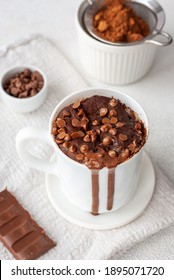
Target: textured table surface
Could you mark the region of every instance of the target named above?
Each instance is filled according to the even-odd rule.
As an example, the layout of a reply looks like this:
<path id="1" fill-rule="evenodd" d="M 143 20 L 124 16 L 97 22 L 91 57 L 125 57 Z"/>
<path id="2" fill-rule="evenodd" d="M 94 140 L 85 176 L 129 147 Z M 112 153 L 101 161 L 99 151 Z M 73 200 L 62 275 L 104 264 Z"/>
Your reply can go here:
<path id="1" fill-rule="evenodd" d="M 50 39 L 62 52 L 83 76 L 90 86 L 103 86 L 98 82 L 93 80 L 86 76 L 81 67 L 74 21 L 75 14 L 78 6 L 81 0 L 26 0 L 16 0 L 10 1 L 0 0 L 0 29 L 1 47 L 10 43 L 23 36 L 36 33 L 41 33 Z M 141 103 L 147 113 L 150 123 L 150 137 L 146 147 L 148 153 L 166 175 L 172 182 L 174 187 L 174 145 L 173 141 L 174 137 L 174 66 L 174 43 L 169 47 L 159 48 L 157 56 L 152 69 L 144 79 L 134 84 L 115 88 L 125 92 Z M 169 227 L 141 243 L 127 252 L 122 259 L 174 259 L 174 225 Z M 173 16 L 174 2 L 171 0 L 158 0 L 165 10 L 166 16 L 166 22 L 164 28 L 174 39 Z"/>

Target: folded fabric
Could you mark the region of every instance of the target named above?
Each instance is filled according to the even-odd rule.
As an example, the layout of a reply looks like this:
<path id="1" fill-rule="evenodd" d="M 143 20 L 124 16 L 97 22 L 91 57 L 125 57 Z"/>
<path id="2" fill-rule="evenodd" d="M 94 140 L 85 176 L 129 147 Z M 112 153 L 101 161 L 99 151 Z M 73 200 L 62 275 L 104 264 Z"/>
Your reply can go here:
<path id="1" fill-rule="evenodd" d="M 32 38 L 28 38 L 7 47 L 0 51 L 0 69 L 1 73 L 9 67 L 20 65 L 32 64 L 41 68 L 46 74 L 49 86 L 47 98 L 43 105 L 37 110 L 29 114 L 20 115 L 9 111 L 0 99 L 0 133 L 1 137 L 0 148 L 0 191 L 6 187 L 13 192 L 23 206 L 29 211 L 32 216 L 46 231 L 49 235 L 58 245 L 40 259 L 110 259 L 113 255 L 118 258 L 128 249 L 149 236 L 170 225 L 174 220 L 174 190 L 171 189 L 170 183 L 157 167 L 155 167 L 156 179 L 156 185 L 153 197 L 149 205 L 142 215 L 128 225 L 116 229 L 104 231 L 98 231 L 88 230 L 77 226 L 70 223 L 61 217 L 53 208 L 48 199 L 45 188 L 44 174 L 35 170 L 31 169 L 24 165 L 17 155 L 15 147 L 15 136 L 20 129 L 26 126 L 38 126 L 47 128 L 50 116 L 57 103 L 66 95 L 74 91 L 88 86 L 80 75 L 60 52 L 47 40 L 41 36 L 33 36 Z M 33 145 L 32 149 L 37 155 L 41 154 L 46 158 L 51 157 L 53 150 L 42 143 L 38 143 L 37 148 Z M 1 242 L 0 245 L 0 259 L 11 259 L 13 258 Z"/>

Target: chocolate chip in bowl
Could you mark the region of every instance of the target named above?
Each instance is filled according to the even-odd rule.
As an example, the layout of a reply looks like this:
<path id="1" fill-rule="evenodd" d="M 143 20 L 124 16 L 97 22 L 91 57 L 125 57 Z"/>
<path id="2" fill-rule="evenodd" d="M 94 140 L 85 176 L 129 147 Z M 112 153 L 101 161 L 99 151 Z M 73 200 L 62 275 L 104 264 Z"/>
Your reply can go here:
<path id="1" fill-rule="evenodd" d="M 118 165 L 128 160 L 138 153 L 146 142 L 147 136 L 147 131 L 142 121 L 134 111 L 116 98 L 96 95 L 87 98 L 79 99 L 75 102 L 65 107 L 60 111 L 52 124 L 52 133 L 54 140 L 62 151 L 66 155 L 73 160 L 85 165 L 92 173 L 92 179 L 93 201 L 95 200 L 98 181 L 99 171 L 104 167 L 108 168 L 108 193 L 107 210 L 112 210 L 115 182 L 115 170 Z M 98 206 L 99 202 L 93 204 L 92 211 L 93 214 L 98 214 Z"/>
<path id="2" fill-rule="evenodd" d="M 5 81 L 3 87 L 6 92 L 10 95 L 17 98 L 26 98 L 31 97 L 35 95 L 43 88 L 44 82 L 42 75 L 37 71 L 33 71 L 33 73 L 30 69 L 26 68 L 21 72 L 17 73 L 13 76 L 12 77 Z"/>
<path id="3" fill-rule="evenodd" d="M 47 92 L 47 82 L 45 74 L 39 69 L 33 66 L 22 66 L 16 67 L 11 69 L 7 71 L 2 75 L 0 87 L 2 99 L 7 106 L 13 111 L 19 113 L 25 113 L 30 112 L 36 109 L 44 102 Z"/>

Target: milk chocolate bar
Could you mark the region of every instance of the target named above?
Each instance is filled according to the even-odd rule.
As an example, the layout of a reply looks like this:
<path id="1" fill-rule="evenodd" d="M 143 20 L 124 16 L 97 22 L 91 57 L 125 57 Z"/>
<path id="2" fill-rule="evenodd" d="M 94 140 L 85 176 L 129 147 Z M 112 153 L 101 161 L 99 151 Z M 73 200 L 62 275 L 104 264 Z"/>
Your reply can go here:
<path id="1" fill-rule="evenodd" d="M 46 234 L 42 228 L 33 220 L 28 212 L 23 208 L 12 194 L 6 189 L 0 192 L 0 239 L 7 248 L 13 255 L 16 259 L 21 260 L 31 260 L 39 258 L 42 255 L 48 252 L 52 248 L 56 245 Z"/>

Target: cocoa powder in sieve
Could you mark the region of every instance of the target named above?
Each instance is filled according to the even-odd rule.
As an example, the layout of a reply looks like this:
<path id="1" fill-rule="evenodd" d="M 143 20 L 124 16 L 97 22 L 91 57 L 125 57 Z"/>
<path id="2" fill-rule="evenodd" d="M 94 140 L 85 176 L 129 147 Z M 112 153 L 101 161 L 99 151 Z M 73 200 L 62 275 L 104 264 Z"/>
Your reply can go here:
<path id="1" fill-rule="evenodd" d="M 122 43 L 129 43 L 141 40 L 148 35 L 150 31 L 147 23 L 139 16 L 135 13 L 128 3 L 130 1 L 120 0 L 105 0 L 105 6 L 95 14 L 93 20 L 93 24 L 96 34 L 103 39 L 111 42 Z"/>

